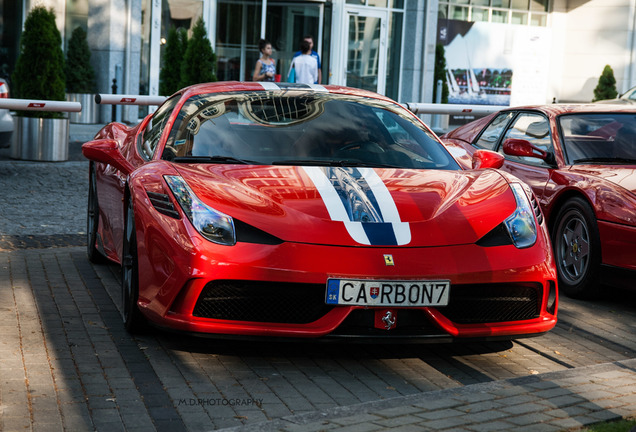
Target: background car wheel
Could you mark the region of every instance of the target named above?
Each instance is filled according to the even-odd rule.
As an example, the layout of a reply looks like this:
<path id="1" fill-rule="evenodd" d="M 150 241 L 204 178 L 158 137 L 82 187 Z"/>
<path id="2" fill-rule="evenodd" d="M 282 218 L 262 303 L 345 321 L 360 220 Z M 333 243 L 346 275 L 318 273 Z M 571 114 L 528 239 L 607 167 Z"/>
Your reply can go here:
<path id="1" fill-rule="evenodd" d="M 90 261 L 97 264 L 105 262 L 106 260 L 104 256 L 97 248 L 99 216 L 99 206 L 97 196 L 95 166 L 91 162 L 89 170 L 89 186 L 87 212 L 87 254 Z"/>
<path id="2" fill-rule="evenodd" d="M 146 328 L 146 321 L 139 309 L 137 303 L 139 296 L 139 283 L 137 245 L 135 229 L 134 212 L 132 206 L 132 201 L 129 197 L 127 204 L 125 218 L 123 248 L 122 251 L 122 307 L 124 324 L 128 332 L 133 333 L 142 333 Z"/>
<path id="3" fill-rule="evenodd" d="M 601 257 L 601 249 L 599 232 L 595 216 L 589 204 L 582 198 L 576 197 L 567 201 L 558 212 L 552 231 L 552 240 L 555 253 L 555 257 L 559 280 L 559 289 L 571 298 L 592 298 L 598 296 L 600 292 L 598 275 L 600 271 Z"/>

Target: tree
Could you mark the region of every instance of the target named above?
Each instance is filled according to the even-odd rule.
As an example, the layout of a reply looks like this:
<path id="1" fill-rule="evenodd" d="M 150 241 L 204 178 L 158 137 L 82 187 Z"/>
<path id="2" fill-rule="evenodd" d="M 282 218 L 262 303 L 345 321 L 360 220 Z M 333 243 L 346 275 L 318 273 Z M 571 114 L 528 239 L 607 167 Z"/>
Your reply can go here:
<path id="1" fill-rule="evenodd" d="M 211 43 L 208 38 L 203 19 L 199 18 L 192 30 L 192 37 L 188 40 L 187 47 L 181 67 L 181 74 L 180 87 L 182 88 L 197 83 L 217 81 L 216 72 L 216 56 L 212 49 Z"/>
<path id="2" fill-rule="evenodd" d="M 20 98 L 27 99 L 61 101 L 65 100 L 65 63 L 61 36 L 55 22 L 55 14 L 53 9 L 48 10 L 43 6 L 37 6 L 30 11 L 25 21 L 20 41 L 20 50 L 12 78 L 15 95 Z M 63 117 L 61 112 L 27 111 L 18 113 L 26 117 L 46 117 L 50 118 Z"/>
<path id="3" fill-rule="evenodd" d="M 90 62 L 91 52 L 87 42 L 87 37 L 86 33 L 82 27 L 77 27 L 73 31 L 68 43 L 66 62 L 66 90 L 70 93 L 91 93 L 95 91 L 95 72 Z"/>
<path id="4" fill-rule="evenodd" d="M 606 65 L 600 77 L 597 85 L 594 91 L 594 97 L 593 102 L 600 100 L 613 99 L 617 97 L 618 93 L 616 87 L 616 80 L 614 76 L 613 69 L 608 65 Z"/>
<path id="5" fill-rule="evenodd" d="M 448 85 L 446 79 L 446 69 L 445 50 L 443 45 L 439 44 L 436 47 L 435 59 L 434 76 L 433 103 L 437 101 L 437 83 L 440 79 L 442 82 L 442 86 L 441 103 L 445 104 L 448 103 L 449 91 Z"/>
<path id="6" fill-rule="evenodd" d="M 180 28 L 171 27 L 168 34 L 163 56 L 163 65 L 160 74 L 160 79 L 159 94 L 166 96 L 170 96 L 180 89 L 181 77 L 181 67 L 186 49 L 188 44 L 188 40 L 186 31 Z"/>

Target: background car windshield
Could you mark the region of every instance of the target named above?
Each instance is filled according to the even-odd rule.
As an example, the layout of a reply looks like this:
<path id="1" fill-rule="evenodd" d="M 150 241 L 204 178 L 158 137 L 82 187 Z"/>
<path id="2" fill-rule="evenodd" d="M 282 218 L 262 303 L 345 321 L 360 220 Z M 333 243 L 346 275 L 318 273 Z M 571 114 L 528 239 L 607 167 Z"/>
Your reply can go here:
<path id="1" fill-rule="evenodd" d="M 255 164 L 317 165 L 338 163 L 344 164 L 409 168 L 459 169 L 458 165 L 436 138 L 399 106 L 373 99 L 321 93 L 289 92 L 285 93 L 256 92 L 250 93 L 203 95 L 194 96 L 185 102 L 170 133 L 162 158 L 180 163 L 207 159 L 211 162 L 232 158 Z"/>
<path id="2" fill-rule="evenodd" d="M 558 117 L 566 155 L 570 163 L 581 163 L 598 161 L 603 162 L 616 162 L 636 160 L 636 114 L 622 113 L 600 113 L 596 114 L 586 114 L 566 115 Z"/>

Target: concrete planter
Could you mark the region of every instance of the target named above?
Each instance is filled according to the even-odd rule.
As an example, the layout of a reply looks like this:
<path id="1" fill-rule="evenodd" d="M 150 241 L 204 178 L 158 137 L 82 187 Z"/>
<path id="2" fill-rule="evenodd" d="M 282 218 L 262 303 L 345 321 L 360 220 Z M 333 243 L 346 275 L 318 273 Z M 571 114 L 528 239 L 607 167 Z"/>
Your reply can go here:
<path id="1" fill-rule="evenodd" d="M 14 116 L 14 134 L 11 152 L 11 157 L 15 159 L 41 161 L 64 161 L 68 160 L 69 141 L 69 118 L 35 118 Z"/>
<path id="2" fill-rule="evenodd" d="M 70 123 L 77 124 L 95 124 L 99 122 L 99 106 L 94 100 L 95 95 L 91 93 L 67 93 L 67 100 L 71 102 L 79 102 L 83 109 L 79 112 L 70 112 L 69 117 Z"/>

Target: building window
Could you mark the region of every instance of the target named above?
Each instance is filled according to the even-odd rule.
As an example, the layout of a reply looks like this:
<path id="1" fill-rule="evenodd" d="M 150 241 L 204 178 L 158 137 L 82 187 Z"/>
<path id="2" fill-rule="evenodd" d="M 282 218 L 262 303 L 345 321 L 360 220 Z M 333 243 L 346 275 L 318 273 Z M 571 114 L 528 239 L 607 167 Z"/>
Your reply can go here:
<path id="1" fill-rule="evenodd" d="M 439 3 L 439 10 L 438 15 L 439 19 L 450 19 L 463 21 L 503 23 L 519 25 L 547 26 L 547 21 L 549 6 L 549 0 L 441 0 Z"/>

